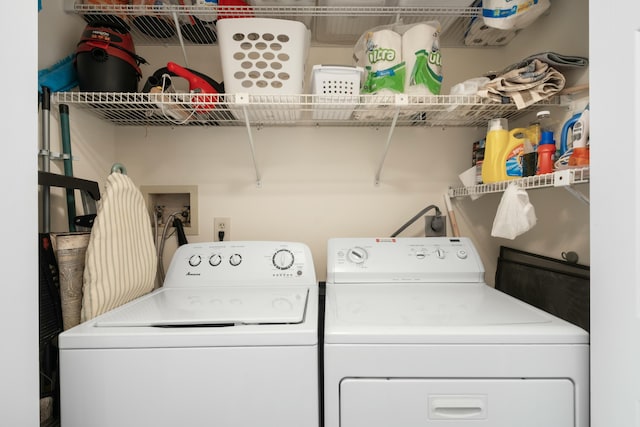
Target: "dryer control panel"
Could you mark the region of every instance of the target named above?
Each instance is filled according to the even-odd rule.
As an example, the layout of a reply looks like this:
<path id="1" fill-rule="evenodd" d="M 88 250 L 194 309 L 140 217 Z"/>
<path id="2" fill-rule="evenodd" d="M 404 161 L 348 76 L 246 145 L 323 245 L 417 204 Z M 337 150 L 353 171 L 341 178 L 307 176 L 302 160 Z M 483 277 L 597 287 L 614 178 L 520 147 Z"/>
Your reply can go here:
<path id="1" fill-rule="evenodd" d="M 223 242 L 193 243 L 180 246 L 175 252 L 165 278 L 164 287 L 184 287 L 229 285 L 238 286 L 242 285 L 257 286 L 275 284 L 279 286 L 288 284 L 305 286 L 317 285 L 313 261 L 310 250 L 307 245 L 295 242 L 250 241 L 229 241 Z"/>
<path id="2" fill-rule="evenodd" d="M 375 283 L 466 282 L 484 282 L 484 268 L 477 252 L 471 241 L 467 238 L 426 237 L 424 238 L 342 238 L 330 239 L 328 245 L 327 274 L 327 283 Z"/>

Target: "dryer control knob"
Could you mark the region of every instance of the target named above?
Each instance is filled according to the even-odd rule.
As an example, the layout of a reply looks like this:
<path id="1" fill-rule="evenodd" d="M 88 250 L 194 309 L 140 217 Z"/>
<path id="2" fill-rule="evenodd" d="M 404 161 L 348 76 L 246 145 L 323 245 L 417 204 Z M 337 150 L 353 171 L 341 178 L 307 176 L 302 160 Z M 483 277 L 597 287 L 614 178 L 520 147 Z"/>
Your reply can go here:
<path id="1" fill-rule="evenodd" d="M 242 261 L 242 256 L 239 254 L 234 254 L 230 256 L 229 261 L 232 266 L 239 266 Z"/>
<path id="2" fill-rule="evenodd" d="M 209 264 L 214 267 L 218 266 L 221 264 L 222 260 L 222 256 L 219 254 L 213 254 L 209 259 Z"/>
<path id="3" fill-rule="evenodd" d="M 192 255 L 189 259 L 188 261 L 189 265 L 194 267 L 199 265 L 201 263 L 201 259 L 200 255 Z"/>
<path id="4" fill-rule="evenodd" d="M 436 254 L 439 259 L 444 259 L 446 256 L 446 252 L 442 249 L 438 248 L 440 249 L 436 249 Z"/>
<path id="5" fill-rule="evenodd" d="M 276 251 L 272 258 L 273 265 L 278 269 L 283 270 L 289 269 L 294 264 L 295 258 L 293 254 L 290 250 L 286 249 L 281 249 Z"/>
<path id="6" fill-rule="evenodd" d="M 466 250 L 463 249 L 459 249 L 457 252 L 457 257 L 460 259 L 466 259 L 468 255 Z"/>
<path id="7" fill-rule="evenodd" d="M 367 251 L 363 248 L 359 247 L 356 247 L 349 249 L 347 253 L 347 259 L 351 262 L 355 263 L 356 264 L 360 264 L 364 263 L 367 259 L 368 255 Z"/>

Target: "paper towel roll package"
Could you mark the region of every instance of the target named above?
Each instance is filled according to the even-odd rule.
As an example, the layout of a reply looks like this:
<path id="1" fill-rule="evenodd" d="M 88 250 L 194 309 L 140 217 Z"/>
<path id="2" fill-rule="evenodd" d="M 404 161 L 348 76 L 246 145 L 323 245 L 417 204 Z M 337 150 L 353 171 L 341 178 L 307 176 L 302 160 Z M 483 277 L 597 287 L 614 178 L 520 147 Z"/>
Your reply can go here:
<path id="1" fill-rule="evenodd" d="M 440 24 L 436 21 L 431 22 L 416 24 L 407 29 L 402 36 L 402 58 L 406 64 L 405 87 L 405 93 L 413 95 L 436 95 L 440 93 L 442 82 L 442 64 L 439 44 Z"/>
<path id="2" fill-rule="evenodd" d="M 396 32 L 390 29 L 379 29 L 381 30 L 367 32 L 364 37 L 363 44 L 364 50 L 360 52 L 360 56 L 356 55 L 358 61 L 358 65 L 363 66 L 366 72 L 362 93 L 367 94 L 377 94 L 381 95 L 386 94 L 403 93 L 406 70 L 404 61 L 402 59 L 402 36 Z"/>

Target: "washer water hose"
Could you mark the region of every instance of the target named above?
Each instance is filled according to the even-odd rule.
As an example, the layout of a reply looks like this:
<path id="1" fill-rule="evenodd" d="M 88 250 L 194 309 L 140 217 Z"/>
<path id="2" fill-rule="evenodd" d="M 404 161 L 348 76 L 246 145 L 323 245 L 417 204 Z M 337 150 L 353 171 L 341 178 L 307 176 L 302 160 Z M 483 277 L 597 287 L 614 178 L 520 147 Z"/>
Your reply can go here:
<path id="1" fill-rule="evenodd" d="M 165 278 L 165 272 L 163 258 L 165 242 L 171 236 L 167 234 L 170 224 L 175 227 L 178 241 L 178 247 L 188 243 L 182 222 L 178 217 L 182 215 L 182 212 L 177 211 L 172 213 L 168 216 L 163 229 L 162 234 L 158 237 L 158 217 L 154 212 L 154 230 L 156 237 L 158 276 L 159 282 L 157 283 L 157 287 L 162 286 Z"/>

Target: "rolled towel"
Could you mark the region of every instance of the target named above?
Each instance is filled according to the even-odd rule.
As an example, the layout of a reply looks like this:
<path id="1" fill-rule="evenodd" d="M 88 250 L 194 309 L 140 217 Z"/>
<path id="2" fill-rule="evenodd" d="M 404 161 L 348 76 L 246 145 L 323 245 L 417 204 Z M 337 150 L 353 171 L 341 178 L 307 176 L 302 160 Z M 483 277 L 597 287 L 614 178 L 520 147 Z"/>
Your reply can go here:
<path id="1" fill-rule="evenodd" d="M 478 95 L 499 102 L 503 102 L 504 98 L 510 98 L 516 105 L 518 109 L 522 109 L 544 99 L 546 99 L 556 94 L 563 89 L 566 81 L 564 76 L 559 72 L 540 60 L 534 59 L 523 67 L 509 71 L 505 74 L 497 76 L 478 91 Z"/>
<path id="2" fill-rule="evenodd" d="M 440 94 L 442 82 L 442 67 L 439 38 L 440 32 L 440 24 L 436 21 L 417 24 L 406 30 L 402 36 L 402 59 L 406 64 L 405 93 L 412 95 L 436 95 Z"/>
<path id="3" fill-rule="evenodd" d="M 580 56 L 576 56 L 566 55 L 554 52 L 542 52 L 531 55 L 520 61 L 510 65 L 501 71 L 497 72 L 488 73 L 487 77 L 494 78 L 499 75 L 505 74 L 510 71 L 515 69 L 524 67 L 535 59 L 537 59 L 545 63 L 558 70 L 574 69 L 579 68 L 583 68 L 588 66 L 588 58 Z"/>

